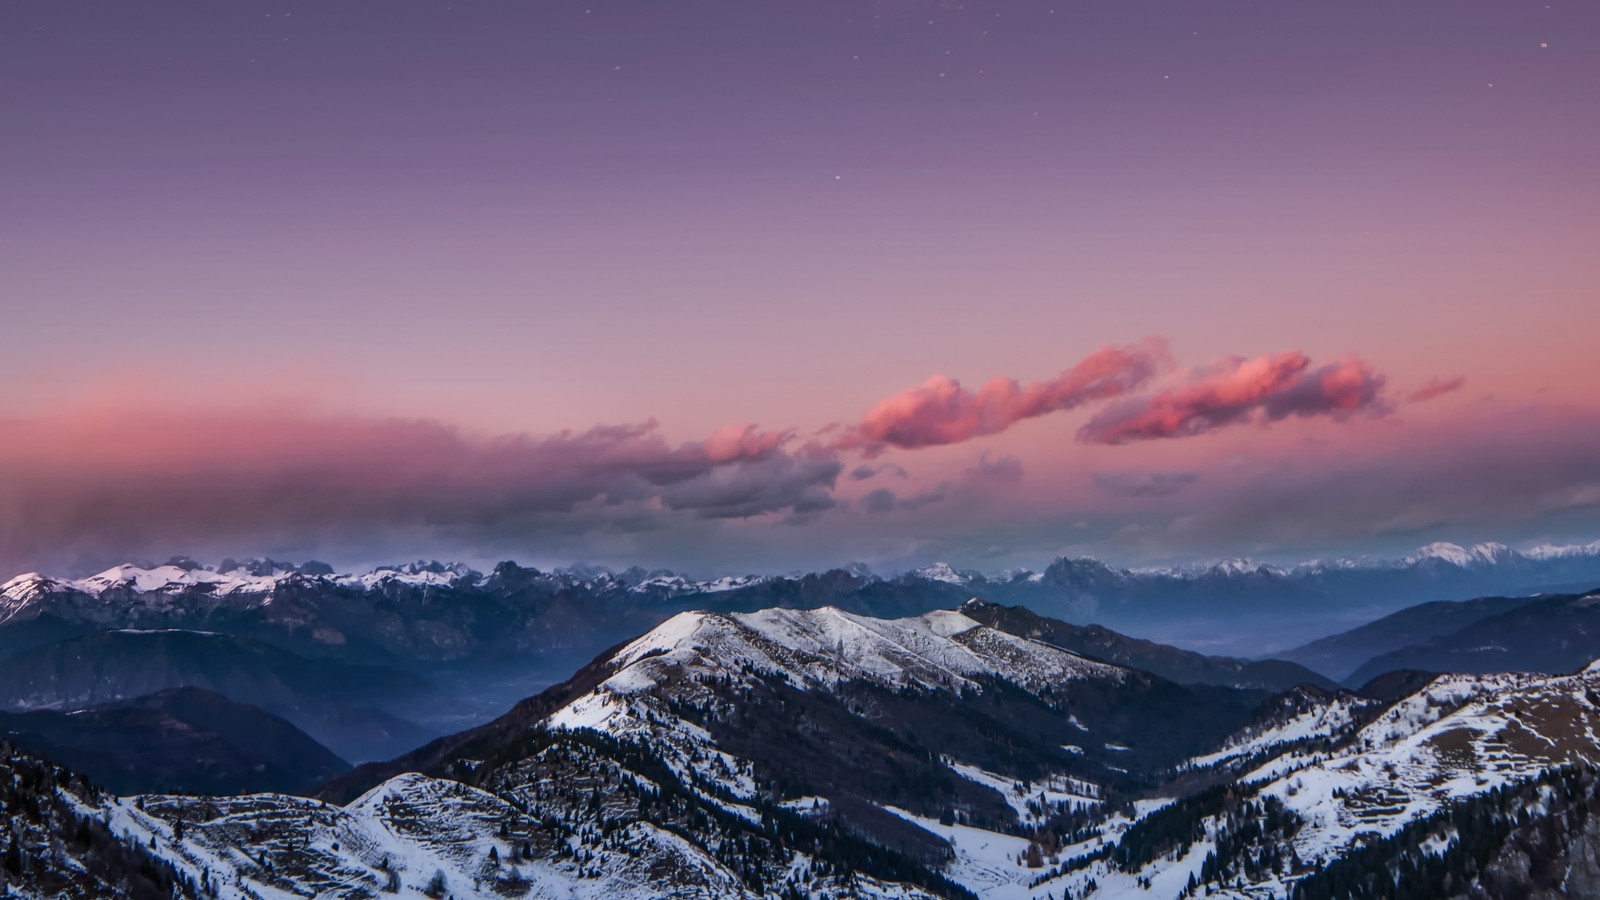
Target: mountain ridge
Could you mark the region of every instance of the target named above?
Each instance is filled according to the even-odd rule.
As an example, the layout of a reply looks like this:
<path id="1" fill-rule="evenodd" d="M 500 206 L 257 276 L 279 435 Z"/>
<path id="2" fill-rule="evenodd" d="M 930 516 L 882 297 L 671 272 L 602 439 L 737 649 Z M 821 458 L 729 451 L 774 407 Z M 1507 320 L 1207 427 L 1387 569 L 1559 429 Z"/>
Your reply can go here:
<path id="1" fill-rule="evenodd" d="M 65 764 L 91 777 L 96 783 L 122 793 L 237 793 L 304 790 L 349 769 L 349 764 L 285 720 L 262 709 L 196 688 L 182 687 L 66 712 L 0 713 L 0 732 L 13 744 Z"/>
<path id="2" fill-rule="evenodd" d="M 1571 595 L 1543 596 L 1470 622 L 1461 627 L 1385 653 L 1375 655 L 1349 676 L 1350 682 L 1359 682 L 1393 670 L 1407 669 L 1472 674 L 1513 671 L 1546 672 L 1569 672 L 1583 669 L 1600 655 L 1600 590 Z"/>
<path id="3" fill-rule="evenodd" d="M 1022 606 L 1005 607 L 974 598 L 961 606 L 959 611 L 991 627 L 1058 646 L 1085 657 L 1151 672 L 1181 684 L 1208 684 L 1276 691 L 1287 690 L 1300 684 L 1311 684 L 1324 689 L 1336 689 L 1339 683 L 1297 663 L 1278 659 L 1254 660 L 1206 655 L 1126 636 L 1097 625 L 1079 626 L 1038 615 Z"/>
<path id="4" fill-rule="evenodd" d="M 465 897 L 704 897 L 1042 900 L 1064 896 L 1289 896 L 1300 882 L 1327 886 L 1317 873 L 1423 827 L 1436 850 L 1453 844 L 1435 825 L 1460 808 L 1550 783 L 1562 766 L 1599 764 L 1600 662 L 1569 675 L 1431 675 L 1401 672 L 1371 686 L 1371 696 L 1304 685 L 1279 693 L 1177 683 L 984 624 L 980 615 L 1005 613 L 1033 628 L 1032 614 L 973 605 L 887 620 L 835 608 L 684 612 L 603 652 L 561 684 L 522 700 L 503 716 L 381 764 L 364 765 L 325 784 L 316 799 L 282 795 L 105 797 L 62 783 L 108 832 L 152 853 L 184 883 L 219 886 L 223 894 L 371 896 L 393 890 Z M 1521 827 L 1538 804 L 1525 805 L 1513 823 Z"/>
<path id="5" fill-rule="evenodd" d="M 832 605 L 869 615 L 894 617 L 954 606 L 974 596 L 1209 654 L 1254 658 L 1273 645 L 1297 646 L 1419 602 L 1556 590 L 1600 577 L 1600 543 L 1514 551 L 1499 545 L 1432 545 L 1398 561 L 1316 561 L 1288 567 L 1242 562 L 1162 569 L 1121 569 L 1093 559 L 1058 559 L 1040 571 L 1018 570 L 991 576 L 939 564 L 886 578 L 856 567 L 787 575 L 740 575 L 698 580 L 663 570 L 574 567 L 546 571 L 505 561 L 484 574 L 461 564 L 422 561 L 355 574 L 335 574 L 324 564 L 293 565 L 267 559 L 208 568 L 183 557 L 155 567 L 118 566 L 84 579 L 57 579 L 26 572 L 0 585 L 0 655 L 101 627 L 217 628 L 269 639 L 304 655 L 330 654 L 366 662 L 420 661 L 433 665 L 497 655 L 524 658 L 530 651 L 551 655 L 550 674 L 574 666 L 625 635 L 642 632 L 680 611 L 696 608 L 729 611 Z M 427 601 L 448 596 L 457 599 L 453 612 Z"/>
<path id="6" fill-rule="evenodd" d="M 401 717 L 422 704 L 443 702 L 438 689 L 425 679 L 398 668 L 302 657 L 266 642 L 247 637 L 177 629 L 145 630 L 122 629 L 92 632 L 25 650 L 0 662 L 0 708 L 14 711 L 82 709 L 175 688 L 198 687 L 240 702 L 260 706 L 291 721 L 344 756 L 360 759 L 384 758 L 416 744 L 430 733 Z"/>

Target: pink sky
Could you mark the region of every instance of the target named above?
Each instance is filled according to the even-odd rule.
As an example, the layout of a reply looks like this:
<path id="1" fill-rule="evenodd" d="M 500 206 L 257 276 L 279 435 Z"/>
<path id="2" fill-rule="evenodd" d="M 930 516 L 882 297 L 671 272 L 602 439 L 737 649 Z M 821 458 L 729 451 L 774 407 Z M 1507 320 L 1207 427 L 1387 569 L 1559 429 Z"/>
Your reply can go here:
<path id="1" fill-rule="evenodd" d="M 37 4 L 0 9 L 0 52 L 16 92 L 0 180 L 5 351 L 0 353 L 0 566 L 72 566 L 127 556 L 277 553 L 361 562 L 422 555 L 758 570 L 837 562 L 1039 564 L 1064 551 L 1122 560 L 1394 552 L 1435 538 L 1521 541 L 1600 537 L 1596 492 L 1600 195 L 1594 85 L 1600 76 L 1600 10 L 1591 4 L 1361 3 L 1299 8 L 1240 2 L 988 8 L 828 1 L 809 4 L 465 8 L 403 3 L 380 14 L 295 2 L 271 15 L 225 7 L 137 12 L 111 3 L 85 16 Z M 1171 359 L 1086 386 L 1073 367 L 1154 336 Z M 604 467 L 555 438 L 564 432 L 605 443 Z M 178 496 L 169 517 L 144 514 L 160 490 Z M 1269 510 L 1271 495 L 1297 498 L 1293 516 Z"/>

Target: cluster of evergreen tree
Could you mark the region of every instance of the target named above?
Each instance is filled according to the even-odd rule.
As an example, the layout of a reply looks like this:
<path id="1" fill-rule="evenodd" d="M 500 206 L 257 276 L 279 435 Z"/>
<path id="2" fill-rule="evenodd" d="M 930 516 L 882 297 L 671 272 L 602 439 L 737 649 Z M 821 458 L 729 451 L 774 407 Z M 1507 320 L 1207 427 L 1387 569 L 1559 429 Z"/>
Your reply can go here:
<path id="1" fill-rule="evenodd" d="M 1303 822 L 1276 797 L 1268 796 L 1258 801 L 1246 803 L 1236 811 L 1224 813 L 1215 826 L 1214 847 L 1202 863 L 1198 884 L 1222 883 L 1241 878 L 1248 882 L 1256 882 L 1274 875 L 1290 875 L 1302 866 L 1291 841 Z M 1185 893 L 1193 893 L 1193 883 Z"/>
<path id="2" fill-rule="evenodd" d="M 1527 897 L 1540 885 L 1561 890 L 1561 864 L 1591 815 L 1600 813 L 1600 781 L 1589 767 L 1572 767 L 1552 771 L 1523 782 L 1460 800 L 1428 817 L 1410 823 L 1392 836 L 1355 848 L 1294 885 L 1293 900 L 1416 900 L 1465 895 L 1492 900 Z M 1513 871 L 1499 871 L 1493 860 L 1509 849 L 1521 853 L 1528 864 Z"/>
<path id="3" fill-rule="evenodd" d="M 1124 871 L 1136 871 L 1149 863 L 1165 856 L 1179 855 L 1195 842 L 1205 838 L 1205 820 L 1239 804 L 1237 785 L 1220 784 L 1178 800 L 1151 813 L 1128 827 L 1109 856 L 1115 866 Z"/>
<path id="4" fill-rule="evenodd" d="M 532 731 L 504 747 L 481 765 L 453 770 L 451 776 L 492 791 L 529 815 L 528 821 L 503 828 L 509 846 L 530 840 L 553 841 L 552 854 L 590 868 L 602 862 L 597 854 L 630 852 L 624 837 L 629 826 L 644 822 L 708 849 L 754 893 L 788 891 L 795 886 L 789 861 L 792 850 L 806 853 L 813 861 L 805 877 L 832 878 L 835 883 L 850 884 L 858 875 L 919 885 L 948 898 L 973 898 L 971 893 L 937 871 L 946 858 L 931 859 L 863 838 L 832 813 L 819 814 L 789 809 L 772 797 L 736 798 L 716 778 L 695 778 L 689 784 L 647 744 L 593 731 Z M 759 822 L 731 814 L 716 799 L 756 809 Z M 586 849 L 570 849 L 569 837 Z"/>
<path id="5" fill-rule="evenodd" d="M 102 821 L 83 815 L 64 794 L 92 803 L 102 796 L 100 790 L 76 773 L 31 756 L 0 739 L 0 875 L 0 894 L 14 888 L 26 894 L 42 896 L 114 896 L 143 900 L 169 900 L 174 897 L 199 898 L 211 895 L 211 885 L 199 885 L 139 844 L 115 835 Z"/>
<path id="6" fill-rule="evenodd" d="M 1254 880 L 1274 872 L 1287 872 L 1296 863 L 1290 841 L 1302 823 L 1277 797 L 1268 796 L 1250 800 L 1248 785 L 1219 784 L 1164 806 L 1130 826 L 1108 855 L 1113 865 L 1125 872 L 1135 872 L 1160 858 L 1178 859 L 1195 843 L 1210 838 L 1215 845 L 1202 864 L 1199 883 L 1222 882 L 1239 877 Z"/>

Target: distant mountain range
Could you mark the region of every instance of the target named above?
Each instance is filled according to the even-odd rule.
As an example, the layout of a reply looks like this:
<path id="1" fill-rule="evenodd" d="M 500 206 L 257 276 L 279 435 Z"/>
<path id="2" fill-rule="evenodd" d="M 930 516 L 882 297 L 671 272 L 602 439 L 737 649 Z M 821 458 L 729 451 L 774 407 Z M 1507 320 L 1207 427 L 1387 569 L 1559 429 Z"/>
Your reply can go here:
<path id="1" fill-rule="evenodd" d="M 256 637 L 303 655 L 385 664 L 474 667 L 541 656 L 553 678 L 624 636 L 645 631 L 679 611 L 702 609 L 728 612 L 832 605 L 866 615 L 898 617 L 954 606 L 974 597 L 1209 653 L 1258 657 L 1274 646 L 1293 646 L 1418 603 L 1500 594 L 1586 589 L 1600 584 L 1600 542 L 1516 551 L 1499 544 L 1432 544 L 1401 560 L 1322 560 L 1286 567 L 1236 560 L 1196 567 L 1153 570 L 1119 569 L 1091 559 L 1059 559 L 1043 570 L 987 575 L 936 565 L 886 578 L 859 567 L 785 576 L 746 575 L 697 580 L 670 572 L 583 567 L 546 571 L 503 562 L 486 575 L 462 565 L 425 562 L 378 569 L 363 575 L 338 575 L 320 562 L 296 566 L 271 560 L 226 561 L 213 570 L 181 557 L 161 566 L 122 566 L 76 581 L 26 573 L 0 586 L 0 656 L 93 630 L 109 628 L 184 628 Z"/>
<path id="2" fill-rule="evenodd" d="M 303 657 L 255 639 L 209 632 L 123 629 L 92 632 L 26 650 L 0 663 L 0 710 L 75 710 L 181 687 L 200 688 L 242 703 L 258 705 L 292 721 L 347 758 L 358 761 L 388 757 L 413 747 L 435 734 L 401 716 L 441 701 L 438 690 L 423 678 L 398 668 Z"/>
<path id="3" fill-rule="evenodd" d="M 1581 669 L 1600 656 L 1600 592 L 1578 595 L 1542 596 L 1500 612 L 1480 617 L 1457 628 L 1370 658 L 1348 677 L 1347 682 L 1356 684 L 1390 671 L 1402 669 L 1458 673 L 1529 672 L 1569 672 Z"/>
<path id="4" fill-rule="evenodd" d="M 1257 661 L 1205 655 L 1162 644 L 1128 637 L 1100 626 L 1080 626 L 1041 616 L 1023 607 L 1004 607 L 975 598 L 960 606 L 961 613 L 985 625 L 1065 649 L 1086 657 L 1147 671 L 1181 684 L 1217 685 L 1280 692 L 1305 683 L 1332 690 L 1338 683 L 1295 662 L 1274 659 Z"/>
<path id="5" fill-rule="evenodd" d="M 125 794 L 150 792 L 223 793 L 307 790 L 349 769 L 349 765 L 286 721 L 255 707 L 195 688 L 178 688 L 132 699 L 90 706 L 70 713 L 54 712 L 0 713 L 0 734 L 17 747 L 67 765 L 89 776 L 98 785 Z"/>
<path id="6" fill-rule="evenodd" d="M 1485 597 L 1468 600 L 1438 601 L 1418 604 L 1380 618 L 1351 630 L 1323 638 L 1280 653 L 1283 658 L 1347 681 L 1372 658 L 1400 650 L 1450 634 L 1481 620 L 1490 618 L 1534 602 L 1539 595 L 1517 597 Z"/>

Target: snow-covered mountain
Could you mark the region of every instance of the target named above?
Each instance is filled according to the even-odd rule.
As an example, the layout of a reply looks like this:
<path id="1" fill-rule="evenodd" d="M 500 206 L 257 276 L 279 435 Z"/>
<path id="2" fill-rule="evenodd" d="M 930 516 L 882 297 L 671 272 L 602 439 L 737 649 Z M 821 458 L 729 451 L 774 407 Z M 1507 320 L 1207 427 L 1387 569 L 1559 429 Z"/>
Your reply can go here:
<path id="1" fill-rule="evenodd" d="M 594 661 L 570 680 L 522 703 L 496 722 L 433 743 L 390 764 L 366 766 L 327 789 L 328 802 L 283 796 L 111 798 L 78 791 L 70 803 L 169 864 L 185 880 L 229 896 L 371 896 L 391 886 L 410 894 L 442 883 L 452 896 L 957 897 L 1021 890 L 1034 874 L 1022 857 L 1035 830 L 1064 837 L 1111 795 L 1209 745 L 1248 719 L 1259 693 L 1200 692 L 982 625 L 954 609 L 890 621 L 824 608 L 743 613 L 686 612 Z M 993 843 L 955 848 L 937 831 L 960 827 Z"/>
<path id="2" fill-rule="evenodd" d="M 975 573 L 958 571 L 947 563 L 937 562 L 927 566 L 913 570 L 903 575 L 904 579 L 912 581 L 921 580 L 963 586 L 971 584 L 982 577 Z"/>
<path id="3" fill-rule="evenodd" d="M 547 571 L 505 562 L 485 574 L 460 564 L 421 561 L 344 575 L 319 562 L 295 565 L 271 559 L 227 560 L 212 568 L 181 557 L 160 565 L 122 565 L 76 580 L 26 572 L 0 585 L 0 656 L 106 629 L 186 629 L 262 640 L 305 656 L 404 667 L 425 676 L 446 665 L 455 673 L 509 671 L 548 683 L 616 641 L 641 633 L 688 609 L 732 612 L 828 606 L 877 618 L 900 618 L 954 606 L 974 597 L 1213 655 L 1243 657 L 1304 643 L 1421 602 L 1592 588 L 1600 583 L 1599 543 L 1518 551 L 1491 544 L 1464 547 L 1436 543 L 1398 561 L 1334 560 L 1280 568 L 1243 559 L 1165 570 L 1125 570 L 1090 559 L 1059 559 L 1040 572 L 1017 570 L 991 576 L 939 564 L 884 578 L 861 567 L 785 575 L 743 574 L 701 579 L 662 570 L 573 567 Z M 1373 653 L 1318 671 L 1342 678 Z"/>
<path id="4" fill-rule="evenodd" d="M 770 829 L 822 830 L 816 839 L 846 855 L 857 852 L 831 843 L 843 834 L 868 844 L 883 866 L 865 874 L 903 884 L 883 891 L 924 890 L 948 896 L 1029 896 L 1028 834 L 1048 832 L 1060 846 L 1096 808 L 1247 722 L 1262 694 L 1221 689 L 1198 693 L 1139 671 L 1092 660 L 1051 645 L 985 626 L 956 609 L 891 620 L 821 608 L 743 613 L 685 612 L 591 664 L 570 681 L 525 702 L 500 720 L 339 781 L 326 796 L 344 800 L 415 771 L 462 777 L 475 786 L 527 798 L 531 808 L 552 816 L 560 799 L 529 785 L 546 767 L 577 753 L 601 770 L 621 766 L 610 783 L 648 786 L 705 807 L 707 817 L 766 827 L 770 863 L 757 867 L 756 883 L 815 894 L 823 889 L 792 878 L 795 871 L 833 871 L 836 860 L 814 858 Z M 982 838 L 979 843 L 949 844 L 951 829 Z M 738 877 L 752 890 L 748 865 Z"/>
<path id="5" fill-rule="evenodd" d="M 1584 544 L 1562 545 L 1542 544 L 1519 551 L 1493 541 L 1466 546 L 1445 542 L 1430 543 L 1399 559 L 1342 558 L 1276 565 L 1241 557 L 1181 565 L 1120 569 L 1088 558 L 1060 559 L 1042 572 L 1021 568 L 988 574 L 958 569 L 944 561 L 913 569 L 889 580 L 903 582 L 929 582 L 956 586 L 1038 584 L 1062 569 L 1082 575 L 1092 573 L 1106 579 L 1202 581 L 1267 576 L 1298 580 L 1348 572 L 1399 572 L 1443 565 L 1464 571 L 1555 562 L 1600 562 L 1600 540 Z M 14 603 L 31 594 L 72 589 L 97 596 L 116 589 L 146 592 L 200 589 L 213 594 L 266 593 L 293 576 L 324 579 L 336 584 L 371 588 L 388 582 L 421 586 L 481 584 L 490 578 L 464 564 L 422 560 L 378 567 L 366 573 L 338 574 L 318 561 L 299 565 L 268 559 L 224 560 L 215 567 L 204 566 L 185 556 L 160 565 L 123 564 L 81 579 L 53 578 L 34 572 L 20 574 L 0 587 L 0 596 Z M 602 567 L 577 565 L 544 573 L 531 569 L 521 570 L 568 587 L 619 587 L 641 593 L 657 589 L 673 594 L 716 593 L 783 581 L 796 582 L 816 575 L 802 572 L 785 575 L 731 574 L 700 580 L 667 570 L 630 569 L 618 572 Z M 860 563 L 836 570 L 865 581 L 884 581 Z"/>
<path id="6" fill-rule="evenodd" d="M 419 895 L 467 897 L 979 897 L 1012 900 L 1070 897 L 1286 896 L 1293 885 L 1441 813 L 1567 766 L 1600 765 L 1600 664 L 1566 676 L 1446 676 L 1418 682 L 1395 698 L 1303 687 L 1261 703 L 1262 693 L 1226 688 L 1192 689 L 981 622 L 973 606 L 886 620 L 833 608 L 684 612 L 594 660 L 567 681 L 528 699 L 497 720 L 335 780 L 315 799 L 279 795 L 111 797 L 56 774 L 28 789 L 49 795 L 37 824 L 19 832 L 40 853 L 38 867 L 12 879 L 25 895 L 43 893 L 44 878 L 89 877 L 67 845 L 82 820 L 107 836 L 179 895 L 242 897 Z M 0 783 L 0 805 L 23 818 L 28 801 Z M 1464 836 L 1441 825 L 1429 839 L 1442 855 Z M 37 766 L 11 750 L 10 767 Z"/>

